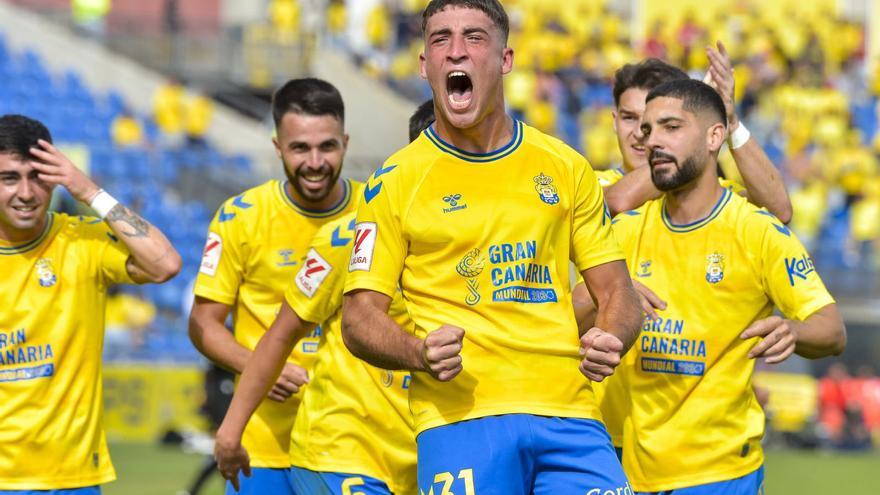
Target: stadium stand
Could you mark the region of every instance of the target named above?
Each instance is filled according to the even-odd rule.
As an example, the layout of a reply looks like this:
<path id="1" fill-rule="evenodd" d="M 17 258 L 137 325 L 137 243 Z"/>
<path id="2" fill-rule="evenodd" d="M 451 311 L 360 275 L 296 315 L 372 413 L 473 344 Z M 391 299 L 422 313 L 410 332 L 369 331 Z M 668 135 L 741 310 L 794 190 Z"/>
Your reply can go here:
<path id="1" fill-rule="evenodd" d="M 181 314 L 181 302 L 189 292 L 187 286 L 197 270 L 205 232 L 215 205 L 207 206 L 204 202 L 187 199 L 182 187 L 210 169 L 223 169 L 235 173 L 251 173 L 251 161 L 246 155 L 225 155 L 206 140 L 195 146 L 183 144 L 175 146 L 162 144 L 166 137 L 152 117 L 132 115 L 122 97 L 116 92 L 101 93 L 91 90 L 76 72 L 50 73 L 41 57 L 34 51 L 15 52 L 9 49 L 4 38 L 0 35 L 0 74 L 6 82 L 0 86 L 0 114 L 17 113 L 31 116 L 44 122 L 52 130 L 55 141 L 74 151 L 80 163 L 103 185 L 114 192 L 124 203 L 135 205 L 145 216 L 166 233 L 182 254 L 184 261 L 183 275 L 166 284 L 123 289 L 128 296 L 136 295 L 151 302 L 159 311 L 146 331 L 149 338 L 142 339 L 143 345 L 117 354 L 113 358 L 195 362 L 199 357 L 187 338 Z M 143 129 L 144 142 L 113 142 L 112 131 L 119 118 L 125 118 L 132 125 Z"/>
<path id="2" fill-rule="evenodd" d="M 801 2 L 776 2 L 772 8 L 757 8 L 757 2 L 710 2 L 696 11 L 688 0 L 663 4 L 664 16 L 657 16 L 658 7 L 648 4 L 636 19 L 627 2 L 574 0 L 559 5 L 531 0 L 510 0 L 505 2 L 511 16 L 511 46 L 515 49 L 517 70 L 506 79 L 506 91 L 511 113 L 548 133 L 557 135 L 586 154 L 596 168 L 609 168 L 620 160 L 611 125 L 611 76 L 616 68 L 632 60 L 650 56 L 665 58 L 701 78 L 707 64 L 704 47 L 719 38 L 728 46 L 735 63 L 740 114 L 783 173 L 795 207 L 793 227 L 805 241 L 824 271 L 859 269 L 876 273 L 880 264 L 880 219 L 880 174 L 876 154 L 880 148 L 877 119 L 877 88 L 866 85 L 865 24 L 843 18 L 832 2 L 819 1 L 802 8 Z M 329 2 L 327 31 L 368 74 L 420 103 L 430 95 L 430 90 L 418 76 L 417 55 L 421 50 L 420 13 L 425 1 L 369 2 Z M 851 280 L 840 288 L 856 293 L 877 288 L 873 278 L 862 278 L 855 286 Z M 345 8 L 350 12 L 348 30 L 340 30 L 337 19 L 345 16 Z M 729 158 L 724 164 L 726 173 L 736 175 Z"/>

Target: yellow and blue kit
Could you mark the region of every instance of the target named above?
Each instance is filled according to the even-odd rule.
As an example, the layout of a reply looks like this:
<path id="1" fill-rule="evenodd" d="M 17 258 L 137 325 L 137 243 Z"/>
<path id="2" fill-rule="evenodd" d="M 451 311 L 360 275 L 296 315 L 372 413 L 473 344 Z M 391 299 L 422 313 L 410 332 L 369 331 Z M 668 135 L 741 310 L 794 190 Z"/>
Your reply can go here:
<path id="1" fill-rule="evenodd" d="M 232 307 L 235 337 L 237 342 L 251 351 L 274 320 L 282 302 L 284 292 L 300 266 L 313 236 L 321 226 L 355 209 L 362 185 L 348 180 L 342 180 L 344 194 L 338 203 L 325 211 L 310 210 L 295 203 L 288 194 L 285 181 L 271 180 L 230 199 L 222 205 L 211 223 L 199 273 L 194 290 L 195 295 Z M 284 469 L 283 477 L 290 465 L 289 450 L 291 429 L 302 394 L 298 393 L 283 403 L 266 400 L 258 407 L 244 432 L 242 444 L 248 450 L 252 467 Z M 308 368 L 315 358 L 321 336 L 317 332 L 302 341 L 288 360 Z M 242 487 L 248 487 L 249 478 L 244 478 Z"/>
<path id="2" fill-rule="evenodd" d="M 106 294 L 107 286 L 123 283 L 133 283 L 126 269 L 127 249 L 102 220 L 89 217 L 75 217 L 50 212 L 45 229 L 36 239 L 22 245 L 0 240 L 0 258 L 5 269 L 0 286 L 0 415 L 3 419 L 0 429 L 0 490 L 48 490 L 93 487 L 116 479 L 102 426 L 102 355 Z"/>
<path id="3" fill-rule="evenodd" d="M 419 338 L 447 323 L 464 328 L 463 371 L 450 382 L 439 382 L 425 373 L 414 373 L 409 399 L 418 435 L 419 488 L 425 493 L 452 489 L 455 493 L 519 485 L 521 490 L 529 472 L 536 470 L 535 493 L 569 493 L 573 481 L 613 490 L 627 484 L 601 423 L 591 384 L 579 371 L 579 339 L 570 296 L 569 259 L 581 271 L 624 258 L 610 229 L 601 189 L 586 159 L 560 141 L 514 120 L 511 142 L 492 152 L 479 154 L 465 152 L 443 141 L 431 126 L 415 141 L 392 156 L 369 178 L 359 210 L 345 291 L 372 290 L 393 297 L 399 285 Z M 562 419 L 561 429 L 600 436 L 595 442 L 583 441 L 587 454 L 568 443 L 561 452 L 604 460 L 605 479 L 593 476 L 588 465 L 568 478 L 542 466 L 542 453 L 532 449 L 554 443 L 553 428 L 542 422 Z M 518 424 L 515 437 L 526 434 L 530 423 L 545 436 L 528 445 L 510 441 L 505 430 L 493 430 L 494 418 L 505 414 Z M 485 435 L 459 434 L 469 425 L 493 431 L 503 452 L 486 455 Z M 529 459 L 525 464 L 513 463 L 514 458 Z M 607 446 L 596 451 L 591 445 Z"/>
<path id="4" fill-rule="evenodd" d="M 720 199 L 707 217 L 687 225 L 675 225 L 665 213 L 663 198 L 649 202 L 639 209 L 618 215 L 614 221 L 614 232 L 624 250 L 631 275 L 667 302 L 666 310 L 658 310 L 659 320 L 646 320 L 639 337 L 630 351 L 632 366 L 625 369 L 631 411 L 624 423 L 623 464 L 635 490 L 642 492 L 674 490 L 742 478 L 751 485 L 757 484 L 764 457 L 760 443 L 764 430 L 764 415 L 750 384 L 755 361 L 746 357 L 755 342 L 742 340 L 739 334 L 754 322 L 772 315 L 774 306 L 793 320 L 804 320 L 818 310 L 834 302 L 816 272 L 808 253 L 790 230 L 764 209 L 760 209 L 727 188 L 719 188 Z"/>
<path id="5" fill-rule="evenodd" d="M 614 445 L 619 455 L 622 455 L 623 437 L 623 422 L 629 411 L 629 396 L 625 382 L 627 375 L 625 371 L 632 367 L 635 363 L 632 353 L 625 355 L 612 376 L 601 382 L 593 385 L 598 399 L 604 422 Z M 617 183 L 626 173 L 623 169 L 615 168 L 595 172 L 600 184 L 604 188 Z M 721 186 L 737 194 L 743 195 L 746 189 L 735 182 L 725 179 L 718 179 Z"/>
<path id="6" fill-rule="evenodd" d="M 302 320 L 321 324 L 324 341 L 310 375 L 293 429 L 290 452 L 293 488 L 296 493 L 329 493 L 337 495 L 360 492 L 366 495 L 416 493 L 416 447 L 411 414 L 408 405 L 409 373 L 379 369 L 353 356 L 344 345 L 341 333 L 343 288 L 354 237 L 355 213 L 353 212 L 323 226 L 314 237 L 304 262 L 285 294 L 286 301 Z M 412 325 L 400 294 L 396 291 L 388 314 L 403 328 L 412 331 Z"/>

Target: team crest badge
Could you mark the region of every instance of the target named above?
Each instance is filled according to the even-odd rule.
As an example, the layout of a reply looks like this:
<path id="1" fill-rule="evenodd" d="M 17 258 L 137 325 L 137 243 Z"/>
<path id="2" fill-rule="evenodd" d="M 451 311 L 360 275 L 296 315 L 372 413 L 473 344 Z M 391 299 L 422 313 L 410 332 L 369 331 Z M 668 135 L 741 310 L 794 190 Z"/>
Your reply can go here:
<path id="1" fill-rule="evenodd" d="M 478 291 L 479 285 L 477 278 L 481 273 L 484 267 L 484 261 L 478 248 L 475 248 L 467 253 L 462 259 L 456 267 L 458 274 L 466 279 L 469 293 L 465 298 L 465 302 L 470 306 L 474 306 L 480 301 L 481 297 Z"/>
<path id="2" fill-rule="evenodd" d="M 716 252 L 707 256 L 706 277 L 707 282 L 715 284 L 721 281 L 724 275 L 724 256 L 721 254 Z"/>
<path id="3" fill-rule="evenodd" d="M 552 178 L 542 173 L 532 179 L 536 182 L 535 188 L 538 193 L 541 200 L 550 205 L 554 205 L 559 202 L 559 198 L 556 187 L 552 184 L 553 180 Z"/>
<path id="4" fill-rule="evenodd" d="M 55 273 L 50 259 L 43 258 L 37 261 L 36 268 L 39 284 L 43 287 L 52 287 L 57 281 L 57 277 Z"/>

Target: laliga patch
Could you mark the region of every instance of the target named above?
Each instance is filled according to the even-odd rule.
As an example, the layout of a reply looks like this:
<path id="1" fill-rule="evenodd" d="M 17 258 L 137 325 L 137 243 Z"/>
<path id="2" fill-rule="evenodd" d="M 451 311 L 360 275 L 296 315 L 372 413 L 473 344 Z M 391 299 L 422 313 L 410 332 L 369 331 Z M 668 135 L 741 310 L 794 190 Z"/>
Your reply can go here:
<path id="1" fill-rule="evenodd" d="M 215 276 L 221 256 L 222 250 L 222 239 L 217 233 L 209 232 L 200 267 L 200 273 L 210 276 Z"/>
<path id="2" fill-rule="evenodd" d="M 309 251 L 301 268 L 295 277 L 295 281 L 296 285 L 304 295 L 311 298 L 320 286 L 333 267 L 317 253 L 313 247 Z"/>
<path id="3" fill-rule="evenodd" d="M 355 242 L 352 251 L 349 267 L 349 272 L 356 271 L 369 271 L 371 266 L 375 245 L 377 233 L 377 227 L 376 223 L 370 222 L 362 222 L 355 225 Z"/>

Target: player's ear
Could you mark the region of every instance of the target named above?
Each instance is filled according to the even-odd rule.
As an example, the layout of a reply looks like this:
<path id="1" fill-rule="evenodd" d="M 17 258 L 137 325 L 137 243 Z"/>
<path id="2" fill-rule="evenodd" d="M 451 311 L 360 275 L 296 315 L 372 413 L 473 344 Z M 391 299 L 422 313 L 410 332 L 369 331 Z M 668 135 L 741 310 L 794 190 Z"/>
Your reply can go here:
<path id="1" fill-rule="evenodd" d="M 613 109 L 611 112 L 612 114 L 612 124 L 614 132 L 617 133 L 618 129 L 617 128 L 617 115 L 618 117 L 617 111 Z"/>
<path id="2" fill-rule="evenodd" d="M 281 149 L 277 136 L 273 136 L 272 141 L 276 154 L 277 157 L 280 158 L 282 157 Z"/>
<path id="3" fill-rule="evenodd" d="M 719 151 L 723 145 L 727 135 L 726 128 L 722 123 L 718 122 L 711 125 L 707 130 L 707 145 L 710 152 L 715 153 Z"/>
<path id="4" fill-rule="evenodd" d="M 343 137 L 343 149 L 344 151 L 347 150 L 349 142 L 350 137 L 349 134 L 344 134 Z"/>
<path id="5" fill-rule="evenodd" d="M 502 55 L 502 75 L 505 75 L 511 72 L 513 68 L 514 57 L 514 53 L 513 49 L 509 47 L 504 47 Z"/>
<path id="6" fill-rule="evenodd" d="M 424 52 L 419 53 L 419 69 L 420 77 L 425 80 L 427 80 L 426 63 L 426 58 Z"/>

